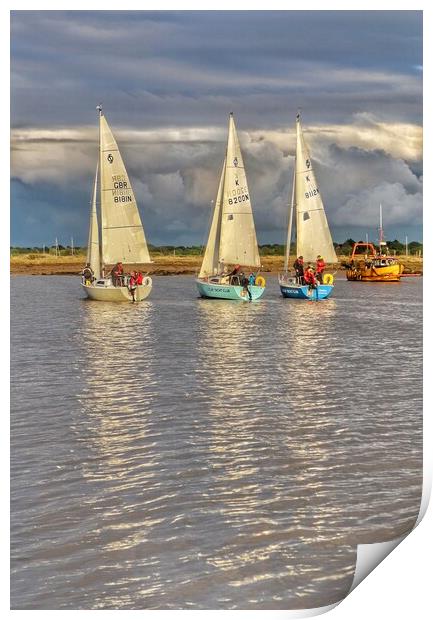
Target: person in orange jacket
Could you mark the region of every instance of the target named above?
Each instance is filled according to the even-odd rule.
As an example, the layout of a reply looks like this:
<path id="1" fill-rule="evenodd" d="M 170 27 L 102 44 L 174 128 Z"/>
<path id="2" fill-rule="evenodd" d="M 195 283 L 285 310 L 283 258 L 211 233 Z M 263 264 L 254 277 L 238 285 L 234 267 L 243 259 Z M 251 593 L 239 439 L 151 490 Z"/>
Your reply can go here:
<path id="1" fill-rule="evenodd" d="M 321 255 L 317 255 L 316 266 L 316 275 L 318 280 L 322 285 L 323 283 L 323 276 L 326 265 L 325 261 Z"/>

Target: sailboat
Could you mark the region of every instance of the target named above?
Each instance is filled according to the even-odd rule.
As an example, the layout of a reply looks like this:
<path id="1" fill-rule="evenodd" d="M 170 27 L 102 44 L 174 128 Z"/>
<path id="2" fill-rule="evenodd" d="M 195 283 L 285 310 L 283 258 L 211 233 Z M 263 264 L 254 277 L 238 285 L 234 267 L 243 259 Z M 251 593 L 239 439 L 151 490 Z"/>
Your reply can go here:
<path id="1" fill-rule="evenodd" d="M 279 283 L 281 292 L 284 297 L 311 300 L 325 299 L 330 296 L 333 290 L 333 275 L 325 274 L 323 278 L 323 283 L 318 283 L 317 288 L 313 289 L 289 274 L 289 258 L 292 235 L 292 224 L 294 218 L 296 225 L 296 256 L 303 257 L 305 266 L 309 263 L 314 267 L 318 255 L 322 256 L 326 263 L 338 263 L 329 228 L 320 192 L 316 180 L 309 151 L 302 132 L 300 113 L 296 115 L 296 150 L 292 189 L 284 268 L 284 273 L 279 275 Z"/>
<path id="2" fill-rule="evenodd" d="M 266 283 L 264 277 L 249 271 L 257 272 L 261 266 L 249 192 L 244 164 L 234 121 L 233 113 L 229 113 L 229 120 L 227 148 L 222 170 L 204 257 L 196 282 L 201 297 L 249 301 L 258 299 L 263 295 Z M 249 272 L 243 273 L 243 268 L 248 268 Z M 245 279 L 251 275 L 248 285 Z"/>
<path id="3" fill-rule="evenodd" d="M 101 106 L 96 106 L 99 113 L 99 159 L 96 169 L 91 206 L 87 257 L 87 261 L 93 272 L 93 280 L 83 280 L 82 286 L 88 297 L 94 300 L 119 302 L 130 301 L 142 301 L 149 295 L 152 287 L 152 279 L 148 276 L 133 290 L 130 278 L 122 275 L 114 281 L 112 275 L 106 276 L 110 271 L 110 267 L 119 263 L 126 265 L 141 265 L 151 262 L 143 228 L 137 205 L 127 172 L 114 137 L 105 117 Z M 100 241 L 97 203 L 100 196 L 100 214 L 101 244 Z"/>
<path id="4" fill-rule="evenodd" d="M 382 218 L 382 206 L 380 203 L 379 208 L 379 247 L 378 252 L 373 243 L 364 242 L 359 242 L 355 243 L 352 249 L 352 254 L 350 258 L 350 264 L 347 265 L 346 276 L 348 281 L 377 282 L 399 282 L 404 269 L 404 266 L 394 257 L 390 256 L 384 236 Z"/>

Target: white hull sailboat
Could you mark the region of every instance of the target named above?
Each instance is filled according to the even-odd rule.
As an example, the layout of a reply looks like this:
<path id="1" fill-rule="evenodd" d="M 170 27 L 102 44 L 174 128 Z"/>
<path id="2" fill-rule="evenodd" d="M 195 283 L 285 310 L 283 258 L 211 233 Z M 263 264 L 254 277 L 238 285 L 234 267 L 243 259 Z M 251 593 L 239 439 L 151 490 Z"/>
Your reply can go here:
<path id="1" fill-rule="evenodd" d="M 152 278 L 145 276 L 142 283 L 133 288 L 129 277 L 124 275 L 114 281 L 112 277 L 106 277 L 110 267 L 119 263 L 126 265 L 142 265 L 151 262 L 143 227 L 134 194 L 117 144 L 100 106 L 98 106 L 100 126 L 99 162 L 97 166 L 94 185 L 90 218 L 87 261 L 93 273 L 93 280 L 83 280 L 82 286 L 88 297 L 97 301 L 121 302 L 130 301 L 141 301 L 147 298 L 152 288 Z M 99 194 L 100 202 L 101 242 L 100 241 L 97 204 Z"/>
<path id="2" fill-rule="evenodd" d="M 232 112 L 230 112 L 227 149 L 219 184 L 210 230 L 201 268 L 196 283 L 201 297 L 248 301 L 257 300 L 263 295 L 265 288 L 265 278 L 256 274 L 260 267 L 260 260 L 249 192 L 243 160 Z M 250 278 L 247 285 L 245 278 Z"/>
<path id="3" fill-rule="evenodd" d="M 281 292 L 284 297 L 311 300 L 327 299 L 333 290 L 333 275 L 325 274 L 323 284 L 318 283 L 317 288 L 312 289 L 307 285 L 298 281 L 296 277 L 290 275 L 289 268 L 289 259 L 292 236 L 292 224 L 294 218 L 296 225 L 296 257 L 303 256 L 305 266 L 310 263 L 314 266 L 318 255 L 321 255 L 327 264 L 338 262 L 331 236 L 321 196 L 313 169 L 309 151 L 304 139 L 299 112 L 296 118 L 296 131 L 297 139 L 291 203 L 290 207 L 284 268 L 284 273 L 279 275 L 279 283 Z"/>

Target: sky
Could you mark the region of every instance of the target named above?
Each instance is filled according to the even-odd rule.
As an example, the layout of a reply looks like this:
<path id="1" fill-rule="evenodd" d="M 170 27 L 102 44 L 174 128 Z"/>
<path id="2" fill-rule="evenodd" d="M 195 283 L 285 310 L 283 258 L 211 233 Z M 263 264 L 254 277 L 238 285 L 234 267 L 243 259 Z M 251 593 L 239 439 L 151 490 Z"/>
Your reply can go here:
<path id="1" fill-rule="evenodd" d="M 90 199 L 98 151 L 98 120 L 96 105 L 101 102 L 124 159 L 138 203 L 148 241 L 155 245 L 199 245 L 205 243 L 226 145 L 229 111 L 234 113 L 245 164 L 259 243 L 284 243 L 294 161 L 296 112 L 301 108 L 303 126 L 334 241 L 341 242 L 348 238 L 377 240 L 380 203 L 386 238 L 422 240 L 422 79 L 422 11 L 13 11 L 11 21 L 11 245 L 26 246 L 60 244 L 86 245 Z"/>

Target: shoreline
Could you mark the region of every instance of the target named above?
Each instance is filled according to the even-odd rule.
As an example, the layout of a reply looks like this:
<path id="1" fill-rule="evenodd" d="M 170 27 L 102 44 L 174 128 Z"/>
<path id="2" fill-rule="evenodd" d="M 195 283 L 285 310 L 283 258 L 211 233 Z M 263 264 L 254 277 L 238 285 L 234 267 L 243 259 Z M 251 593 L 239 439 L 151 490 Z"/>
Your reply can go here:
<path id="1" fill-rule="evenodd" d="M 10 275 L 79 275 L 85 263 L 85 256 L 81 255 L 65 257 L 57 257 L 48 255 L 42 256 L 32 254 L 12 256 L 10 260 Z M 152 276 L 179 275 L 195 275 L 201 267 L 202 256 L 196 255 L 174 256 L 160 255 L 153 257 L 153 263 L 145 266 L 128 266 L 128 271 L 135 269 Z M 284 256 L 263 256 L 261 273 L 276 274 L 283 271 L 284 263 Z M 405 268 L 404 273 L 416 275 L 423 275 L 423 259 L 419 257 L 397 257 Z M 327 271 L 346 271 L 341 263 L 348 262 L 349 257 L 340 257 L 340 265 L 330 265 Z M 289 265 L 293 264 L 295 256 L 290 257 Z"/>

